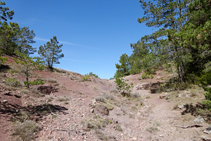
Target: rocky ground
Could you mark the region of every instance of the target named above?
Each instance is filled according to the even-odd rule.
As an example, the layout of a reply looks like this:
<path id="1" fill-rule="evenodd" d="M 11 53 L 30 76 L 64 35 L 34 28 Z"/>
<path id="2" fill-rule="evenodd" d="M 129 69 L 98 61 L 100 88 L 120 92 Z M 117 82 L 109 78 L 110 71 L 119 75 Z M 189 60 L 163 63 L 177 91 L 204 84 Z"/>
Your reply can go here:
<path id="1" fill-rule="evenodd" d="M 194 86 L 185 90 L 168 90 L 167 92 L 151 93 L 150 88 L 159 81 L 160 83 L 172 75 L 163 71 L 157 72 L 153 79 L 141 79 L 139 74 L 125 77 L 130 81 L 134 83 L 134 87 L 130 96 L 126 97 L 122 96 L 116 89 L 116 85 L 113 80 L 107 80 L 96 78 L 90 75 L 90 79 L 86 79 L 80 74 L 59 69 L 57 69 L 53 72 L 47 71 L 34 71 L 32 79 L 43 79 L 46 84 L 42 85 L 33 86 L 29 89 L 25 88 L 21 83 L 17 85 L 8 82 L 7 78 L 14 78 L 21 82 L 24 80 L 24 75 L 20 73 L 21 66 L 13 65 L 9 65 L 9 69 L 5 66 L 1 67 L 0 78 L 0 141 L 16 140 L 57 141 L 96 141 L 100 140 L 133 141 L 159 140 L 164 141 L 177 140 L 186 141 L 211 140 L 209 124 L 210 122 L 210 113 L 199 104 L 204 98 L 202 87 Z"/>

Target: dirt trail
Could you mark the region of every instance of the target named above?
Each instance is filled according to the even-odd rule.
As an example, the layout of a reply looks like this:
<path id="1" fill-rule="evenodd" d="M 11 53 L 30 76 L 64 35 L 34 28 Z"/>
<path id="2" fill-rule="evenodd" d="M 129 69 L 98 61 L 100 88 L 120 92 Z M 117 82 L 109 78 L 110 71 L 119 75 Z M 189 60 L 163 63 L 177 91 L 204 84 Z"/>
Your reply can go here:
<path id="1" fill-rule="evenodd" d="M 37 111 L 29 116 L 32 120 L 36 119 L 38 124 L 43 128 L 37 135 L 35 140 L 38 141 L 96 141 L 100 140 L 131 141 L 129 140 L 138 141 L 158 140 L 163 141 L 193 141 L 202 140 L 200 136 L 205 136 L 210 139 L 209 135 L 203 133 L 204 129 L 208 127 L 207 122 L 200 123 L 201 127 L 182 128 L 197 124 L 194 121 L 195 117 L 188 113 L 183 115 L 182 113 L 185 109 L 184 107 L 180 109 L 176 106 L 186 104 L 195 103 L 201 100 L 202 93 L 194 97 L 188 97 L 185 91 L 159 93 L 150 93 L 150 91 L 142 89 L 142 85 L 150 83 L 156 83 L 158 75 L 155 75 L 154 79 L 138 80 L 137 78 L 140 74 L 128 76 L 127 75 L 128 83 L 133 82 L 134 86 L 131 97 L 123 97 L 116 89 L 116 85 L 113 80 L 103 80 L 98 78 L 90 77 L 90 80 L 84 81 L 82 75 L 75 73 L 62 70 L 59 72 L 53 72 L 53 73 L 42 71 L 35 72 L 35 77 L 45 80 L 45 86 L 50 86 L 55 87 L 56 91 L 49 94 L 45 94 L 44 97 L 35 97 L 31 91 L 21 89 L 13 92 L 21 91 L 22 107 L 33 107 L 40 106 L 48 110 Z M 4 123 L 5 118 L 5 113 L 0 113 L 0 125 L 2 125 L 0 129 L 4 129 L 0 134 L 1 141 L 8 141 L 12 132 L 15 127 L 13 123 L 8 125 L 9 121 Z M 8 135 L 2 133 L 7 131 L 2 126 L 7 126 Z M 37 90 L 38 85 L 31 90 Z M 4 91 L 2 91 L 0 95 L 4 95 Z M 0 86 L 4 86 L 2 82 Z M 19 80 L 23 79 L 21 76 Z"/>

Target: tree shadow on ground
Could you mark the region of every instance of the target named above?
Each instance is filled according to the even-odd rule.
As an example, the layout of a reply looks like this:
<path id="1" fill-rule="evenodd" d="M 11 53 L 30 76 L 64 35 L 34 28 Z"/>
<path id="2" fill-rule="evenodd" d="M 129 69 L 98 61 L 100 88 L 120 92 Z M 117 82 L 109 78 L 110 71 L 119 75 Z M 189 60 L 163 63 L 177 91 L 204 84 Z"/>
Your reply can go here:
<path id="1" fill-rule="evenodd" d="M 12 121 L 18 120 L 20 121 L 24 119 L 21 118 L 25 117 L 26 118 L 25 120 L 28 119 L 37 121 L 42 120 L 43 117 L 48 115 L 50 114 L 54 115 L 59 114 L 63 114 L 65 115 L 69 113 L 65 112 L 65 111 L 69 110 L 67 108 L 59 105 L 48 104 L 44 104 L 35 106 L 29 106 L 25 107 L 17 106 L 9 104 L 4 104 L 0 103 L 0 114 L 5 114 L 10 115 Z"/>
<path id="2" fill-rule="evenodd" d="M 0 64 L 0 72 L 7 72 L 8 69 L 12 69 L 7 65 Z"/>
<path id="3" fill-rule="evenodd" d="M 56 88 L 52 86 L 39 86 L 37 90 L 44 94 L 48 94 L 58 92 L 58 88 Z"/>
<path id="4" fill-rule="evenodd" d="M 43 116 L 50 114 L 60 112 L 58 113 L 67 114 L 69 113 L 64 112 L 68 110 L 67 108 L 59 105 L 48 104 L 44 104 L 42 105 L 33 106 L 29 106 L 25 108 L 24 107 L 25 111 L 27 111 L 30 115 L 34 116 L 33 115 L 37 116 L 41 116 L 45 115 Z"/>
<path id="5" fill-rule="evenodd" d="M 194 116 L 199 116 L 199 115 L 203 117 L 208 123 L 211 123 L 211 111 L 207 110 L 209 109 L 204 105 L 200 103 L 198 103 L 195 105 L 194 106 L 191 102 L 191 104 L 186 104 L 184 105 L 185 109 L 181 114 L 184 115 L 186 114 L 190 114 Z"/>

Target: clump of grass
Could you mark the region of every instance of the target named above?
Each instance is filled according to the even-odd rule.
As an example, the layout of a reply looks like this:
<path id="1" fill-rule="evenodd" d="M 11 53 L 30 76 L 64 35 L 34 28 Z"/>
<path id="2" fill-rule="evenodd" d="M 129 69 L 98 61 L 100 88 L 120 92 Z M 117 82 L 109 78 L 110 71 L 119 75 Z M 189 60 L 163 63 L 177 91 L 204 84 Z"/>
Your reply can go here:
<path id="1" fill-rule="evenodd" d="M 19 111 L 15 117 L 16 118 L 12 118 L 12 121 L 17 122 L 23 122 L 29 119 L 29 117 L 27 113 L 21 110 L 22 111 Z"/>
<path id="2" fill-rule="evenodd" d="M 150 97 L 151 96 L 146 96 L 146 99 L 149 99 Z"/>
<path id="3" fill-rule="evenodd" d="M 41 130 L 41 127 L 35 123 L 36 122 L 29 120 L 24 121 L 26 122 L 20 123 L 19 123 L 17 127 L 14 130 L 13 136 L 14 135 L 16 135 L 17 136 L 24 141 L 30 141 L 35 139 L 35 135 Z"/>
<path id="4" fill-rule="evenodd" d="M 122 127 L 118 124 L 114 127 L 115 129 L 116 130 L 122 132 L 123 131 Z"/>
<path id="5" fill-rule="evenodd" d="M 90 76 L 86 74 L 87 75 L 84 75 L 81 79 L 84 81 L 91 81 L 91 80 Z"/>
<path id="6" fill-rule="evenodd" d="M 113 95 L 105 94 L 105 98 L 109 100 L 115 100 L 114 96 Z"/>
<path id="7" fill-rule="evenodd" d="M 57 83 L 57 80 L 53 78 L 49 78 L 46 80 L 50 83 Z"/>
<path id="8" fill-rule="evenodd" d="M 114 89 L 109 92 L 111 93 L 118 93 L 118 90 L 116 89 Z"/>
<path id="9" fill-rule="evenodd" d="M 94 99 L 98 102 L 101 102 L 106 103 L 106 100 L 104 96 L 99 96 Z"/>
<path id="10" fill-rule="evenodd" d="M 106 127 L 106 125 L 111 124 L 112 124 L 112 120 L 108 119 L 110 118 L 105 118 L 107 119 L 103 120 L 102 125 L 102 127 Z"/>
<path id="11" fill-rule="evenodd" d="M 133 109 L 131 110 L 137 110 L 139 109 L 135 106 L 130 107 Z"/>
<path id="12" fill-rule="evenodd" d="M 58 117 L 56 116 L 58 115 L 54 114 L 52 115 L 52 119 L 54 119 Z"/>
<path id="13" fill-rule="evenodd" d="M 84 129 L 90 131 L 92 129 L 101 129 L 101 124 L 99 120 L 93 120 L 89 119 L 89 120 L 82 121 L 82 123 L 84 127 Z"/>
<path id="14" fill-rule="evenodd" d="M 70 103 L 66 101 L 66 102 L 63 103 L 66 105 L 68 105 Z"/>
<path id="15" fill-rule="evenodd" d="M 141 98 L 140 94 L 138 93 L 132 93 L 130 96 L 134 99 L 136 99 Z"/>
<path id="16" fill-rule="evenodd" d="M 57 99 L 57 100 L 61 102 L 67 101 L 71 100 L 70 99 L 64 96 L 65 97 L 61 97 Z"/>
<path id="17" fill-rule="evenodd" d="M 155 134 L 158 130 L 158 128 L 156 127 L 150 127 L 146 129 L 147 131 L 153 134 Z"/>
<path id="18" fill-rule="evenodd" d="M 121 107 L 121 111 L 125 114 L 127 114 L 127 110 L 123 107 Z"/>
<path id="19" fill-rule="evenodd" d="M 9 86 L 16 87 L 17 87 L 21 86 L 20 82 L 18 81 L 14 78 L 6 77 L 4 83 Z"/>
<path id="20" fill-rule="evenodd" d="M 109 139 L 110 141 L 111 137 L 107 135 L 106 134 L 102 129 L 96 129 L 95 132 L 99 139 L 108 141 Z"/>
<path id="21" fill-rule="evenodd" d="M 54 98 L 52 97 L 50 97 L 46 99 L 46 102 L 50 102 L 54 100 Z"/>

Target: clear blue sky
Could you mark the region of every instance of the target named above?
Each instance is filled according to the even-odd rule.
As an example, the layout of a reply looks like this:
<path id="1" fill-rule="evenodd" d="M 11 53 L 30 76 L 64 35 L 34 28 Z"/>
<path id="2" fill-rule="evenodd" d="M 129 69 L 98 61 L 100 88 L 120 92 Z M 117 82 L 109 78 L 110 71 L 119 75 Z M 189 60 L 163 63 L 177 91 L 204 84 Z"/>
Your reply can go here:
<path id="1" fill-rule="evenodd" d="M 143 24 L 138 23 L 136 19 L 143 16 L 144 12 L 140 5 L 139 0 L 60 0 L 62 1 L 54 0 L 5 0 L 6 4 L 12 11 L 13 8 L 15 13 L 12 22 L 16 22 L 22 27 L 28 27 L 35 32 L 36 36 L 35 41 L 37 42 L 31 46 L 39 48 L 39 46 L 44 44 L 54 36 L 57 36 L 58 41 L 63 44 L 62 49 L 65 57 L 60 60 L 60 64 L 54 66 L 56 67 L 80 73 L 84 75 L 90 72 L 97 74 L 100 78 L 104 78 L 108 79 L 114 76 L 116 70 L 115 63 L 118 63 L 121 55 L 125 53 L 129 55 L 133 52 L 129 43 L 135 43 L 143 36 L 152 32 L 152 28 L 148 28 Z"/>

